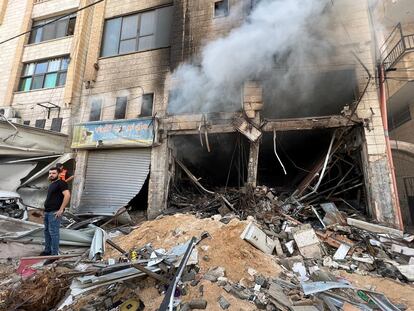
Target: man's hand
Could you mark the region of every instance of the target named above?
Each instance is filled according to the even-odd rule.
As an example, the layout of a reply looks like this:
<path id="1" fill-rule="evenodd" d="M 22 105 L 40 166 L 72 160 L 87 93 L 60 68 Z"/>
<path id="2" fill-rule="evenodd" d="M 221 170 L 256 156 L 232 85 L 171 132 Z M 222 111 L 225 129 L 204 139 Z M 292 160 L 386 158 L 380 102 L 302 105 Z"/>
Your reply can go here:
<path id="1" fill-rule="evenodd" d="M 55 214 L 55 218 L 59 218 L 63 215 L 64 211 L 64 210 L 59 209 Z"/>

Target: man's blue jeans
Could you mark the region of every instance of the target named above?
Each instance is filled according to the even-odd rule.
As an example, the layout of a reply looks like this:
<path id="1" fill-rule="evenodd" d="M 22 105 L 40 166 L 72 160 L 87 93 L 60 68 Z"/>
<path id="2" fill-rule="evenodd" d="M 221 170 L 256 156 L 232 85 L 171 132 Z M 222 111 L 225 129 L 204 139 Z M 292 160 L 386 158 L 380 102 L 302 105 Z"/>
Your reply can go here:
<path id="1" fill-rule="evenodd" d="M 59 240 L 60 238 L 59 231 L 61 220 L 61 218 L 56 218 L 55 215 L 55 211 L 51 212 L 44 212 L 44 225 L 45 247 L 45 253 L 48 253 L 52 255 L 58 255 L 59 251 Z"/>

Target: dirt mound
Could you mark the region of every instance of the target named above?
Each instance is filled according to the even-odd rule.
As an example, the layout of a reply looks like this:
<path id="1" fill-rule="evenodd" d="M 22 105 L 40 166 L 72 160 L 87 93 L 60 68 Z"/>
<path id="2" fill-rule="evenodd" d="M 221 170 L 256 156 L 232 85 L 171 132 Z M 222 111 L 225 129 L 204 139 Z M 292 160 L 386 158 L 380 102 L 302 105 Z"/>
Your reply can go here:
<path id="1" fill-rule="evenodd" d="M 32 278 L 22 281 L 18 288 L 10 288 L 5 295 L 5 301 L 0 306 L 0 310 L 29 310 L 46 311 L 55 307 L 65 294 L 69 286 L 69 280 L 63 277 L 59 277 L 59 272 L 52 270 L 45 270 L 45 271 L 36 275 Z"/>
<path id="2" fill-rule="evenodd" d="M 113 240 L 124 249 L 128 251 L 134 248 L 138 248 L 150 242 L 156 248 L 162 248 L 169 249 L 174 246 L 188 241 L 193 236 L 198 237 L 204 232 L 208 232 L 212 237 L 204 240 L 197 246 L 199 253 L 199 264 L 201 268 L 201 272 L 204 273 L 212 267 L 220 266 L 225 268 L 227 277 L 234 282 L 238 282 L 242 278 L 248 278 L 247 268 L 252 268 L 261 274 L 268 277 L 273 276 L 277 276 L 281 270 L 280 266 L 276 262 L 274 256 L 267 255 L 240 238 L 240 235 L 246 226 L 247 222 L 234 219 L 227 224 L 211 219 L 199 219 L 192 215 L 177 214 L 152 221 L 147 221 L 127 235 L 118 237 Z M 115 258 L 120 255 L 115 250 L 109 249 L 106 256 Z"/>

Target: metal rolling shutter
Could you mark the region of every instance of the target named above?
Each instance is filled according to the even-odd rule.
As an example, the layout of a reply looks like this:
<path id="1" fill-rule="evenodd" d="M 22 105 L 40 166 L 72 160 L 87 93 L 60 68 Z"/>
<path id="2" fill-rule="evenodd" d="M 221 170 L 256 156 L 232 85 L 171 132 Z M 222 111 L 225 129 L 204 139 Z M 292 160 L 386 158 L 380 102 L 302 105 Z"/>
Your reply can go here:
<path id="1" fill-rule="evenodd" d="M 78 213 L 83 214 L 91 213 L 104 215 L 109 214 L 114 214 L 120 207 L 124 206 L 139 192 L 147 177 L 151 160 L 151 148 L 138 148 L 136 149 L 102 150 L 89 152 L 85 180 L 85 184 Z"/>

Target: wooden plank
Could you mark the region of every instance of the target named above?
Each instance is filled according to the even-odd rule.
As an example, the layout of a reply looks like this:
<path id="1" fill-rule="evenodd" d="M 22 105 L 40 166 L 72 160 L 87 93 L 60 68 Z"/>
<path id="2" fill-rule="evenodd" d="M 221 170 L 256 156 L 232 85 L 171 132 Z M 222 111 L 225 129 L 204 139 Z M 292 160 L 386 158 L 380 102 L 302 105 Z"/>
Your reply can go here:
<path id="1" fill-rule="evenodd" d="M 398 230 L 396 229 L 383 226 L 363 221 L 351 218 L 347 218 L 347 221 L 348 225 L 352 226 L 369 231 L 375 233 L 382 233 L 401 238 L 403 238 L 403 231 Z"/>

